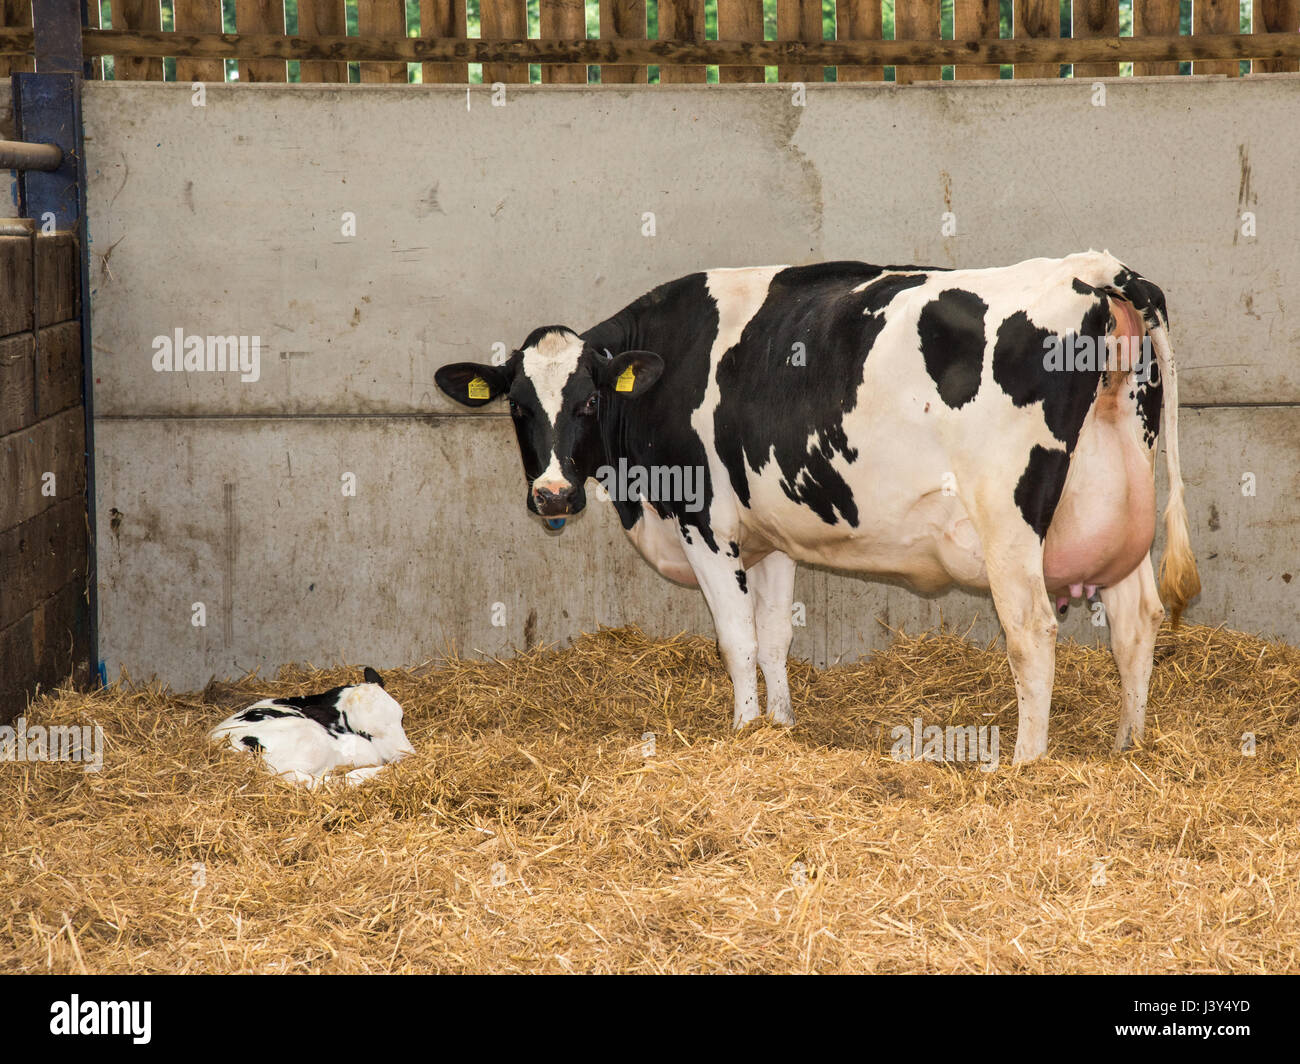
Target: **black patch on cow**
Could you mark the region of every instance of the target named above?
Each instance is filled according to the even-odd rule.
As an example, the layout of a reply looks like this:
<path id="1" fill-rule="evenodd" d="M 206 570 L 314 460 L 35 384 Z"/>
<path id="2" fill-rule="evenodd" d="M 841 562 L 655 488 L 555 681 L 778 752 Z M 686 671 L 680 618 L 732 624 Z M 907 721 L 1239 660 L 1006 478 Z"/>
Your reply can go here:
<path id="1" fill-rule="evenodd" d="M 959 289 L 951 289 L 942 293 L 923 307 L 918 322 L 921 351 L 927 371 L 937 386 L 941 399 L 951 408 L 959 408 L 974 399 L 979 390 L 985 343 L 984 319 L 988 309 L 987 304 L 975 294 Z"/>
<path id="2" fill-rule="evenodd" d="M 739 557 L 740 551 L 738 544 L 733 541 L 728 544 L 730 557 L 734 558 Z"/>
<path id="3" fill-rule="evenodd" d="M 740 590 L 747 595 L 747 576 L 744 569 L 737 569 L 735 573 Z"/>
<path id="4" fill-rule="evenodd" d="M 1168 321 L 1166 302 L 1163 291 L 1157 286 L 1131 270 L 1124 268 L 1113 278 L 1113 287 L 1140 313 L 1147 328 L 1153 328 Z"/>
<path id="5" fill-rule="evenodd" d="M 1137 413 L 1142 426 L 1144 442 L 1148 448 L 1153 448 L 1160 430 L 1162 408 L 1163 388 L 1158 376 L 1153 373 L 1151 379 L 1137 386 L 1136 405 Z"/>
<path id="6" fill-rule="evenodd" d="M 247 723 L 258 723 L 268 719 L 302 716 L 299 712 L 264 708 L 251 708 L 238 714 L 238 719 Z"/>
<path id="7" fill-rule="evenodd" d="M 1063 450 L 1049 449 L 1036 445 L 1032 449 L 1027 466 L 1015 488 L 1014 499 L 1022 515 L 1041 541 L 1045 537 L 1061 495 L 1069 465 L 1069 456 Z"/>
<path id="8" fill-rule="evenodd" d="M 832 263 L 781 270 L 773 278 L 763 304 L 745 327 L 738 343 L 721 357 L 716 375 L 721 397 L 715 416 L 714 444 L 740 502 L 750 506 L 749 471 L 760 473 L 772 459 L 780 469 L 782 491 L 793 501 L 807 506 L 829 525 L 842 519 L 854 527 L 859 523 L 858 509 L 848 485 L 830 462 L 837 453 L 850 463 L 858 458 L 842 427 L 843 416 L 855 407 L 868 353 L 885 324 L 884 310 L 899 293 L 926 282 L 924 274 L 897 275 L 863 263 Z M 796 343 L 804 345 L 805 365 L 795 365 L 790 357 Z"/>
<path id="9" fill-rule="evenodd" d="M 252 751 L 260 751 L 265 749 L 255 736 L 246 736 L 241 739 L 241 744 L 248 749 Z"/>
<path id="10" fill-rule="evenodd" d="M 688 525 L 698 529 L 705 544 L 716 553 L 719 549 L 708 521 L 713 494 L 706 451 L 689 418 L 702 401 L 708 382 L 710 352 L 718 327 L 718 312 L 704 273 L 696 273 L 661 285 L 581 335 L 594 350 L 617 355 L 630 350 L 648 350 L 660 355 L 665 367 L 657 384 L 634 400 L 614 400 L 601 404 L 598 414 L 602 462 L 617 467 L 620 456 L 647 469 L 655 465 L 701 469 L 703 481 L 700 510 L 688 511 L 686 499 L 657 501 L 653 509 L 663 517 L 677 520 L 684 539 L 691 543 Z M 643 502 L 632 500 L 613 501 L 623 527 L 629 530 L 641 516 Z"/>
<path id="11" fill-rule="evenodd" d="M 350 727 L 345 714 L 339 711 L 338 706 L 341 694 L 349 688 L 345 685 L 314 695 L 280 697 L 274 700 L 275 705 L 291 707 L 301 716 L 314 721 L 334 737 L 349 733 L 359 734 Z M 285 713 L 275 714 L 268 710 L 262 710 L 269 715 L 289 716 Z"/>
<path id="12" fill-rule="evenodd" d="M 1045 361 L 1052 344 L 1068 345 L 1073 340 L 1035 325 L 1025 311 L 1016 311 L 999 325 L 993 356 L 993 375 L 996 382 L 1018 407 L 1042 402 L 1045 421 L 1050 432 L 1072 452 L 1089 409 L 1095 398 L 1101 369 L 1049 369 Z M 1094 342 L 1104 344 L 1110 307 L 1104 295 L 1088 289 L 1096 300 L 1083 317 L 1074 335 L 1092 337 Z"/>

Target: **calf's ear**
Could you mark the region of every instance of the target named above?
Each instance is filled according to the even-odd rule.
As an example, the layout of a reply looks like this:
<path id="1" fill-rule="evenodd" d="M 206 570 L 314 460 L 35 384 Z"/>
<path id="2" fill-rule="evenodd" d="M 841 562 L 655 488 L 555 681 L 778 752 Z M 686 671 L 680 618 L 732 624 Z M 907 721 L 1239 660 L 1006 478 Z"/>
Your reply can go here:
<path id="1" fill-rule="evenodd" d="M 509 377 L 501 367 L 465 362 L 440 367 L 435 374 L 436 385 L 449 397 L 466 406 L 479 407 L 507 391 L 510 383 Z"/>
<path id="2" fill-rule="evenodd" d="M 379 672 L 368 666 L 364 668 L 363 676 L 366 683 L 376 684 L 382 688 L 384 684 Z"/>
<path id="3" fill-rule="evenodd" d="M 647 351 L 627 351 L 597 365 L 600 386 L 611 390 L 616 398 L 629 398 L 642 394 L 656 383 L 664 368 L 663 360 L 657 354 Z"/>

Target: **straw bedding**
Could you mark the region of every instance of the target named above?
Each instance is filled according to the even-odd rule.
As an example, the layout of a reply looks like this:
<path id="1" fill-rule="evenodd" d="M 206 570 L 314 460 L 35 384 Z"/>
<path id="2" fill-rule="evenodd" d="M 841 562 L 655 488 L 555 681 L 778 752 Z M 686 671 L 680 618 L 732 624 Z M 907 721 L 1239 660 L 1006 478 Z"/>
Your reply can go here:
<path id="1" fill-rule="evenodd" d="M 99 723 L 107 734 L 104 768 L 95 774 L 67 764 L 0 763 L 0 970 L 11 972 L 1275 972 L 1300 970 L 1300 649 L 1218 629 L 1190 627 L 1160 633 L 1145 747 L 1122 757 L 1109 753 L 1117 718 L 1117 676 L 1108 652 L 1067 643 L 1059 648 L 1049 759 L 1014 769 L 1015 697 L 1004 653 L 945 633 L 906 637 L 864 662 L 822 670 L 791 663 L 798 726 L 789 732 L 764 725 L 731 735 L 731 690 L 711 639 L 652 639 L 633 628 L 600 631 L 563 650 L 539 649 L 505 661 L 452 660 L 386 676 L 418 753 L 362 787 L 305 791 L 265 776 L 254 761 L 208 744 L 205 731 L 231 710 L 264 695 L 304 693 L 359 679 L 359 670 L 297 668 L 181 696 L 124 681 L 96 694 L 54 692 L 28 710 L 28 723 Z M 892 760 L 890 729 L 919 717 L 927 724 L 999 724 L 1002 768 Z M 1242 755 L 1244 732 L 1256 736 L 1255 756 Z"/>

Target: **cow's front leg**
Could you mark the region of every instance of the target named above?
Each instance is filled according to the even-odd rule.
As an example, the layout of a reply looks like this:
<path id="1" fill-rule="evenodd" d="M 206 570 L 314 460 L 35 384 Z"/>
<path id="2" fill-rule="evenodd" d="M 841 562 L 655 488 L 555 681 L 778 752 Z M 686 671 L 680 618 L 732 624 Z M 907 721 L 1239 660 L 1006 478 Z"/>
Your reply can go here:
<path id="1" fill-rule="evenodd" d="M 733 556 L 728 542 L 719 536 L 720 551 L 712 550 L 703 540 L 699 532 L 692 530 L 689 542 L 683 537 L 683 549 L 711 611 L 722 657 L 733 684 L 735 701 L 733 727 L 739 729 L 760 715 L 756 674 L 757 646 L 754 601 L 745 571 L 738 556 Z"/>
<path id="2" fill-rule="evenodd" d="M 776 723 L 789 726 L 795 722 L 788 683 L 787 658 L 793 635 L 792 608 L 796 563 L 784 553 L 772 552 L 748 570 L 748 582 L 755 596 L 758 661 L 764 676 L 767 698 L 766 715 Z"/>

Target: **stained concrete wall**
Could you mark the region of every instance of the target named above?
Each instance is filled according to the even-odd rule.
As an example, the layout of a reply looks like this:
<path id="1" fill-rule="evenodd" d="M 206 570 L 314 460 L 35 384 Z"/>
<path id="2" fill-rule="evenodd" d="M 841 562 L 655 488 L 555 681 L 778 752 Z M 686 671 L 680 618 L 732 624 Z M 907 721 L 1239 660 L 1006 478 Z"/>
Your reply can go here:
<path id="1" fill-rule="evenodd" d="M 928 87 L 812 86 L 801 108 L 781 86 L 517 88 L 496 108 L 485 88 L 210 86 L 200 108 L 187 86 L 97 83 L 87 86 L 102 642 L 107 667 L 188 687 L 219 675 L 291 661 L 416 663 L 452 646 L 484 655 L 632 620 L 657 633 L 712 630 L 701 596 L 658 579 L 623 540 L 609 507 L 596 504 L 555 537 L 526 514 L 517 455 L 507 418 L 453 407 L 432 386 L 436 367 L 517 344 L 536 324 L 590 325 L 659 282 L 704 267 L 845 258 L 973 267 L 1106 247 L 1166 288 L 1182 370 L 1184 476 L 1206 590 L 1191 619 L 1300 639 L 1295 529 L 1300 512 L 1300 381 L 1292 366 L 1300 343 L 1300 140 L 1288 135 L 1300 104 L 1300 78 L 1284 75 L 1234 80 L 1128 79 L 1108 83 L 1105 106 L 1095 106 L 1091 83 L 977 83 Z M 808 570 L 797 581 L 808 624 L 796 630 L 795 653 L 821 662 L 856 656 L 888 640 L 887 626 L 920 628 L 944 619 L 986 639 L 997 633 L 990 600 L 958 593 L 927 598 L 857 578 Z M 188 334 L 259 334 L 263 344 L 260 377 L 154 372 L 152 341 L 181 327 Z M 1097 634 L 1076 611 L 1065 633 L 1090 638 Z M 342 495 L 343 474 L 356 474 L 357 496 Z M 1242 235 L 1242 212 L 1254 212 L 1255 236 Z M 942 235 L 943 212 L 955 215 L 956 235 Z M 204 603 L 207 626 L 192 625 L 195 602 Z M 345 211 L 356 216 L 356 236 L 343 233 Z"/>

